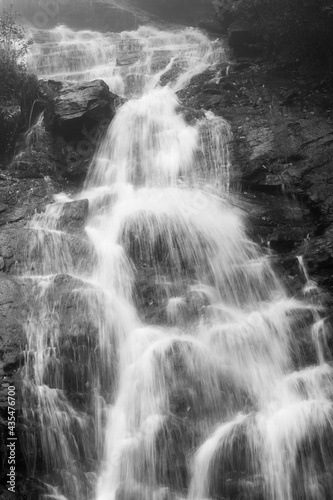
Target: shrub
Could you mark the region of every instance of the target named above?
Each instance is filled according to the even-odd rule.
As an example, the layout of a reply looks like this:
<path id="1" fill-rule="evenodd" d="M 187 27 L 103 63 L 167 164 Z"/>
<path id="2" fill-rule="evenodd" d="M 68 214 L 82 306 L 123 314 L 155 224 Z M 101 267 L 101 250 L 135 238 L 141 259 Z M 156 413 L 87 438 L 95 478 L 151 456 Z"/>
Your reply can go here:
<path id="1" fill-rule="evenodd" d="M 38 95 L 38 81 L 36 77 L 27 72 L 24 62 L 24 57 L 31 43 L 26 34 L 25 29 L 16 22 L 16 14 L 11 10 L 3 10 L 0 16 L 0 128 L 0 154 L 7 153 L 13 148 L 18 131 L 28 123 L 30 114 L 34 101 Z"/>

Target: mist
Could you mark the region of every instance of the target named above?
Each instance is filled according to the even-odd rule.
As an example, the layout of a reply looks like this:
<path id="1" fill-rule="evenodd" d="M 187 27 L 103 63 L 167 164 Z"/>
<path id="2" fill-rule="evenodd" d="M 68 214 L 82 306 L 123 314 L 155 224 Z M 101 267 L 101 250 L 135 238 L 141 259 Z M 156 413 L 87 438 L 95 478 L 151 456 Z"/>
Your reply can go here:
<path id="1" fill-rule="evenodd" d="M 13 8 L 21 17 L 22 22 L 40 29 L 48 29 L 60 24 L 65 24 L 78 29 L 92 29 L 118 32 L 129 27 L 135 29 L 138 24 L 145 24 L 148 19 L 156 17 L 160 20 L 179 22 L 185 24 L 196 25 L 202 20 L 213 13 L 213 6 L 211 0 L 101 0 L 2 0 L 1 7 L 6 9 Z M 128 18 L 135 16 L 136 20 L 129 24 Z"/>

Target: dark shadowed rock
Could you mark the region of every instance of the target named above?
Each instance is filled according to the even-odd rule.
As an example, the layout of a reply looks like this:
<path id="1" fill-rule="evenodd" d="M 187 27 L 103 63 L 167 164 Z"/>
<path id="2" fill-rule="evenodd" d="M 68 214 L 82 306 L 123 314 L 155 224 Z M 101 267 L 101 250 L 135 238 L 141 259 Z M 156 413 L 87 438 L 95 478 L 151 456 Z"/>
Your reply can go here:
<path id="1" fill-rule="evenodd" d="M 305 278 L 295 264 L 295 256 L 303 254 L 311 277 L 327 290 L 333 291 L 331 246 L 332 235 L 327 228 L 333 223 L 333 129 L 332 120 L 327 117 L 326 109 L 332 107 L 332 95 L 328 86 L 323 89 L 310 77 L 301 79 L 297 71 L 280 70 L 275 66 L 265 69 L 265 64 L 246 58 L 231 64 L 229 73 L 213 84 L 211 72 L 193 78 L 187 89 L 178 93 L 182 104 L 190 108 L 211 110 L 229 121 L 233 130 L 231 186 L 237 190 L 243 192 L 239 202 L 249 218 L 248 226 L 251 237 L 264 247 L 268 246 L 278 254 L 279 263 L 278 267 L 293 294 L 301 293 Z"/>
<path id="2" fill-rule="evenodd" d="M 7 386 L 14 386 L 16 389 L 15 396 L 16 404 L 16 419 L 20 408 L 19 401 L 19 387 L 17 383 L 17 371 L 22 358 L 22 350 L 26 343 L 24 330 L 22 324 L 22 319 L 24 308 L 22 297 L 20 282 L 1 273 L 0 274 L 0 383 L 0 443 L 4 437 L 4 444 L 8 434 L 7 422 L 8 414 L 8 393 Z M 0 446 L 0 459 L 2 463 L 2 469 L 0 473 L 0 482 L 7 482 L 6 474 L 8 465 L 6 459 L 8 448 Z M 18 469 L 20 461 L 19 447 L 19 442 L 16 452 L 16 459 Z M 2 493 L 0 485 L 0 494 Z"/>
<path id="3" fill-rule="evenodd" d="M 7 228 L 0 231 L 0 272 L 8 273 L 17 259 L 17 252 L 18 244 L 22 243 L 21 238 L 22 232 L 17 228 Z"/>
<path id="4" fill-rule="evenodd" d="M 10 175 L 18 179 L 46 179 L 68 180 L 78 182 L 83 181 L 97 146 L 104 135 L 115 113 L 115 101 L 118 97 L 109 92 L 108 86 L 100 80 L 76 85 L 70 85 L 55 81 L 41 82 L 40 86 L 41 100 L 40 106 L 45 109 L 45 119 L 33 126 L 33 132 L 25 137 L 25 142 L 14 158 L 10 166 Z M 0 225 L 1 223 L 1 205 L 0 207 Z"/>
<path id="5" fill-rule="evenodd" d="M 323 234 L 313 238 L 305 240 L 300 250 L 300 254 L 303 255 L 305 263 L 311 275 L 315 276 L 320 286 L 324 286 L 330 289 L 333 289 L 333 227 L 332 225 L 327 228 Z"/>
<path id="6" fill-rule="evenodd" d="M 47 128 L 51 129 L 69 139 L 77 136 L 83 131 L 84 127 L 88 130 L 97 125 L 103 120 L 111 120 L 114 114 L 114 99 L 117 97 L 110 93 L 107 85 L 101 80 L 95 80 L 95 81 L 72 85 L 63 85 L 59 93 L 54 99 L 51 109 L 47 110 L 45 118 Z"/>
<path id="7" fill-rule="evenodd" d="M 25 344 L 23 330 L 21 322 L 22 301 L 21 290 L 19 282 L 13 278 L 8 277 L 0 273 L 0 377 L 6 376 L 12 376 L 19 363 L 22 348 Z"/>
<path id="8" fill-rule="evenodd" d="M 21 124 L 21 108 L 15 101 L 10 103 L 2 104 L 0 106 L 0 155 L 8 153 L 12 147 L 17 136 L 17 132 Z"/>
<path id="9" fill-rule="evenodd" d="M 256 39 L 253 33 L 249 27 L 244 25 L 238 25 L 229 27 L 229 42 L 230 46 L 233 51 L 234 55 L 238 57 L 245 57 L 255 55 L 256 51 L 255 43 Z"/>

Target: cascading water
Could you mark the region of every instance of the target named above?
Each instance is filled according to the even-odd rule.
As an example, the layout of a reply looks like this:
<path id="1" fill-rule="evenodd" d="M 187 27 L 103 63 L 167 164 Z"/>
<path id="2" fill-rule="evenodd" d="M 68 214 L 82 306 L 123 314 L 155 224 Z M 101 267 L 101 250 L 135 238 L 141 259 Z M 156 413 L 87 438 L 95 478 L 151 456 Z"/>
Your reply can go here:
<path id="1" fill-rule="evenodd" d="M 136 32 L 110 33 L 104 34 L 88 31 L 75 32 L 64 26 L 60 26 L 51 31 L 40 31 L 34 34 L 35 44 L 27 60 L 32 70 L 43 77 L 74 82 L 99 78 L 103 79 L 114 93 L 128 97 L 141 96 L 143 92 L 155 87 L 163 76 L 167 82 L 173 82 L 174 91 L 184 87 L 195 74 L 199 74 L 213 64 L 226 58 L 225 52 L 219 41 L 212 42 L 198 30 L 190 29 L 165 32 L 152 27 L 140 27 Z"/>
<path id="2" fill-rule="evenodd" d="M 319 305 L 289 297 L 270 265 L 269 260 L 247 237 L 242 213 L 235 206 L 229 192 L 229 124 L 209 111 L 191 125 L 182 116 L 175 91 L 185 87 L 192 76 L 225 58 L 223 46 L 194 29 L 163 32 L 153 28 L 140 28 L 137 32 L 105 35 L 59 27 L 50 32 L 38 33 L 29 64 L 41 74 L 73 81 L 98 77 L 106 80 L 111 90 L 131 98 L 118 111 L 92 163 L 83 191 L 73 199 L 59 194 L 52 205 L 32 219 L 25 279 L 31 306 L 26 324 L 27 342 L 23 387 L 27 461 L 32 474 L 39 475 L 50 485 L 50 498 L 113 500 L 204 499 L 210 498 L 286 500 L 319 500 L 332 498 L 333 484 L 330 442 L 332 435 L 332 370 L 314 332 L 322 328 Z M 83 204 L 90 203 L 85 233 L 67 233 L 60 224 L 69 205 Z M 305 347 L 318 357 L 318 365 L 306 366 Z"/>

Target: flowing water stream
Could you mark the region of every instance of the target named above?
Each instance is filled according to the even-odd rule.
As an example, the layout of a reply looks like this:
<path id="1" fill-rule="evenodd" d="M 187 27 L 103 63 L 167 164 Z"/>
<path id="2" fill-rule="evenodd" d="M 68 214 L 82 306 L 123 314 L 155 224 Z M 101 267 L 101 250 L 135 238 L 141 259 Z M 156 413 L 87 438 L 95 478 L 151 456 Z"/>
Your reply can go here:
<path id="1" fill-rule="evenodd" d="M 230 165 L 228 148 L 231 138 L 229 123 L 210 112 L 203 112 L 193 125 L 185 121 L 175 92 L 185 87 L 193 76 L 227 59 L 222 42 L 210 40 L 196 29 L 160 30 L 150 27 L 119 34 L 74 32 L 63 26 L 52 31 L 35 33 L 35 42 L 28 63 L 40 76 L 74 82 L 102 77 L 113 92 L 126 97 L 96 153 L 82 192 L 73 198 L 60 193 L 43 214 L 36 214 L 30 225 L 29 254 L 24 277 L 32 306 L 25 326 L 28 338 L 23 386 L 26 443 L 25 450 L 30 472 L 50 485 L 48 499 L 89 500 L 247 499 L 278 500 L 321 500 L 333 498 L 332 460 L 332 369 L 325 349 L 327 333 L 322 309 L 305 292 L 303 300 L 290 297 L 271 267 L 270 260 L 246 235 L 246 219 L 229 192 Z M 69 233 L 59 225 L 69 206 L 87 206 L 88 199 L 89 207 L 84 233 Z M 312 354 L 313 364 L 307 367 L 308 351 Z"/>

